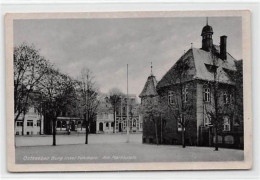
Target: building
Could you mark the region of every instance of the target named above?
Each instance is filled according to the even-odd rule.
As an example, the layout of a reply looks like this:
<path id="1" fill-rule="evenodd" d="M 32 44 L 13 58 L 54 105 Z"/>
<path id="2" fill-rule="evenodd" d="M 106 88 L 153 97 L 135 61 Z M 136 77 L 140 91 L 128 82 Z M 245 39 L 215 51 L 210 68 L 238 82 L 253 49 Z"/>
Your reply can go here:
<path id="1" fill-rule="evenodd" d="M 86 133 L 86 127 L 84 126 L 83 119 L 82 119 L 78 117 L 60 116 L 58 116 L 56 122 L 56 134 L 67 134 L 82 133 Z"/>
<path id="2" fill-rule="evenodd" d="M 40 135 L 44 134 L 44 122 L 45 118 L 42 112 L 42 108 L 41 104 L 38 103 L 39 99 L 41 99 L 41 96 L 39 92 L 33 91 L 28 94 L 28 98 L 27 105 L 21 113 L 15 122 L 14 126 L 15 130 L 15 135 Z M 17 114 L 15 112 L 15 118 Z"/>
<path id="3" fill-rule="evenodd" d="M 128 95 L 128 104 L 127 101 L 127 96 L 125 95 L 121 96 L 121 98 L 119 104 L 116 109 L 116 132 L 126 132 L 127 130 L 127 110 L 128 112 L 129 124 L 129 131 L 133 133 L 138 132 L 142 132 L 143 125 L 142 118 L 142 117 L 139 112 L 139 105 L 137 101 L 136 95 L 132 94 Z M 127 104 L 128 106 L 128 110 L 127 109 Z"/>
<path id="4" fill-rule="evenodd" d="M 44 133 L 43 129 L 44 125 L 44 118 L 42 114 L 38 112 L 38 111 L 34 106 L 30 106 L 26 114 L 21 114 L 18 118 L 18 119 L 15 123 L 15 134 L 18 135 L 40 135 Z"/>
<path id="5" fill-rule="evenodd" d="M 112 107 L 110 103 L 104 98 L 102 99 L 97 111 L 96 126 L 96 133 L 113 133 L 114 121 L 114 119 Z"/>
<path id="6" fill-rule="evenodd" d="M 170 68 L 158 83 L 153 75 L 149 76 L 142 92 L 139 97 L 142 99 L 142 106 L 145 106 L 149 102 L 158 103 L 161 111 L 158 116 L 161 121 L 151 121 L 148 115 L 144 119 L 143 143 L 154 143 L 158 141 L 162 144 L 181 144 L 184 140 L 186 145 L 213 146 L 217 138 L 219 146 L 239 148 L 243 148 L 243 113 L 243 100 L 241 100 L 241 92 L 243 92 L 242 81 L 242 63 L 233 58 L 227 51 L 226 47 L 227 43 L 227 36 L 220 36 L 220 46 L 214 45 L 212 37 L 213 33 L 213 28 L 207 24 L 202 30 L 202 48 L 191 48 L 179 58 L 177 62 Z M 217 127 L 218 137 L 214 136 L 214 127 Z"/>
<path id="7" fill-rule="evenodd" d="M 113 133 L 114 131 L 114 114 L 112 106 L 109 101 L 108 98 L 104 98 L 101 102 L 99 107 L 97 113 L 96 125 L 97 133 Z M 140 132 L 142 131 L 142 117 L 139 113 L 139 105 L 136 99 L 136 95 L 129 95 L 128 98 L 128 107 L 129 129 L 131 133 Z M 126 95 L 122 95 L 121 94 L 120 99 L 116 105 L 115 114 L 115 133 L 125 133 L 127 130 L 127 97 Z"/>

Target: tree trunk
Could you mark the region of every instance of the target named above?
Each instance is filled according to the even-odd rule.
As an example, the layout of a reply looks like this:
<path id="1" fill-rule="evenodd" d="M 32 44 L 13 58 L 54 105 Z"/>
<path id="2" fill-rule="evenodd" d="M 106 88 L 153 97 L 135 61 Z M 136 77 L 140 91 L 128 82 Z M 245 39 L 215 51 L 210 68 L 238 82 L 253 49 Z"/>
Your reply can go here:
<path id="1" fill-rule="evenodd" d="M 218 151 L 218 137 L 217 128 L 215 126 L 215 151 Z"/>
<path id="2" fill-rule="evenodd" d="M 155 128 L 156 142 L 157 146 L 159 144 L 158 139 L 159 141 L 158 137 L 158 133 L 156 119 L 154 123 L 155 124 Z"/>
<path id="3" fill-rule="evenodd" d="M 115 133 L 116 119 L 116 111 L 114 107 L 114 114 L 113 114 L 114 116 L 114 120 L 113 133 Z"/>
<path id="4" fill-rule="evenodd" d="M 86 126 L 86 133 L 85 140 L 85 144 L 88 144 L 88 140 L 89 128 L 89 119 L 88 121 L 87 116 L 85 113 L 84 118 Z"/>
<path id="5" fill-rule="evenodd" d="M 56 146 L 56 119 L 57 118 L 53 117 L 53 122 L 52 120 L 53 124 L 53 146 Z"/>
<path id="6" fill-rule="evenodd" d="M 86 131 L 85 144 L 88 144 L 88 139 L 89 129 L 88 125 L 89 126 L 88 124 L 90 123 L 86 122 Z"/>
<path id="7" fill-rule="evenodd" d="M 22 135 L 24 135 L 24 123 L 25 115 L 25 111 L 23 112 L 22 125 Z"/>
<path id="8" fill-rule="evenodd" d="M 185 148 L 186 147 L 185 142 L 185 130 L 183 124 L 182 127 L 182 147 Z"/>

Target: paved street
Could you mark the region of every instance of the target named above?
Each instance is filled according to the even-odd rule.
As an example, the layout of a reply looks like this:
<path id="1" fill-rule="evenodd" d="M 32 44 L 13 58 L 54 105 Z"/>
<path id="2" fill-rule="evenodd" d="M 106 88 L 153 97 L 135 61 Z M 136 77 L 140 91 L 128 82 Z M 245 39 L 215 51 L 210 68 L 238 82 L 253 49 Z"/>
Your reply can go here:
<path id="1" fill-rule="evenodd" d="M 110 134 L 94 134 L 89 136 L 89 145 L 84 145 L 84 135 L 70 135 L 72 136 L 61 135 L 57 136 L 57 146 L 51 146 L 52 140 L 52 136 L 34 137 L 16 137 L 16 163 L 26 163 L 30 164 L 49 163 L 96 163 L 127 162 L 171 162 L 200 161 L 239 161 L 243 160 L 243 150 L 226 149 L 220 148 L 220 150 L 215 152 L 213 148 L 203 147 L 186 147 L 184 150 L 181 146 L 165 145 L 150 145 L 141 143 L 141 134 L 131 134 L 129 143 L 125 142 L 126 138 L 126 134 L 116 134 L 118 135 Z"/>

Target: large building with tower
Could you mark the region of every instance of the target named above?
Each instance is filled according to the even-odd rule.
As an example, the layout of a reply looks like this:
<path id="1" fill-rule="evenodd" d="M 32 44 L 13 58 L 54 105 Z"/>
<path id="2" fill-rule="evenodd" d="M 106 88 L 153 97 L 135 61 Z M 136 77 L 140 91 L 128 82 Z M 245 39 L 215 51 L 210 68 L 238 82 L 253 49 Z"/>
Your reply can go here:
<path id="1" fill-rule="evenodd" d="M 242 60 L 237 60 L 228 53 L 227 48 L 227 36 L 220 36 L 220 46 L 213 44 L 213 28 L 208 24 L 202 28 L 201 34 L 202 40 L 202 44 L 201 48 L 196 48 L 192 47 L 178 59 L 176 63 L 169 69 L 158 83 L 155 77 L 152 73 L 148 78 L 143 90 L 140 95 L 142 102 L 142 106 L 145 107 L 151 103 L 159 104 L 160 110 L 157 110 L 157 120 L 152 116 L 146 114 L 143 123 L 143 143 L 180 144 L 184 141 L 186 145 L 213 146 L 217 139 L 218 145 L 226 147 L 243 148 L 243 83 Z M 215 137 L 215 126 L 217 128 L 217 138 Z M 213 127 L 214 122 L 216 125 Z"/>

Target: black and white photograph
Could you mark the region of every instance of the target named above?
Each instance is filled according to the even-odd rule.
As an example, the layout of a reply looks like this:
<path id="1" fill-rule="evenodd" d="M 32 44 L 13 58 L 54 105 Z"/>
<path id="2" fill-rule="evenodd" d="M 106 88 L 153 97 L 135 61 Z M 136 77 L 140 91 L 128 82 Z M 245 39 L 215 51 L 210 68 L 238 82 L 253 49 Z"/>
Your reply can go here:
<path id="1" fill-rule="evenodd" d="M 150 170 L 243 169 L 249 169 L 252 164 L 251 108 L 250 63 L 250 14 L 246 11 L 225 11 L 221 12 L 184 12 L 180 13 L 170 12 L 150 12 L 59 14 L 7 14 L 6 19 L 7 47 L 8 85 L 9 93 L 8 102 L 10 109 L 8 113 L 8 157 L 9 171 L 69 171 Z"/>

